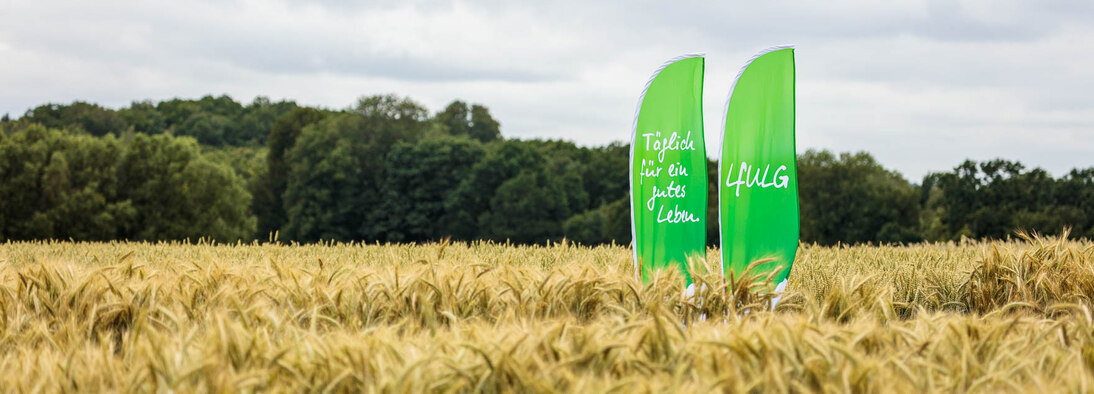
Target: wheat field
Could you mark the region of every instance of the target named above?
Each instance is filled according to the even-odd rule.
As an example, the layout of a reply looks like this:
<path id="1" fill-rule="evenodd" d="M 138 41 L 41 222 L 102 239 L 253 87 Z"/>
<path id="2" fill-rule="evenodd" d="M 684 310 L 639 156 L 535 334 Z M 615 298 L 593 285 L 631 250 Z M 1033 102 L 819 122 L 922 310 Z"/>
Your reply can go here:
<path id="1" fill-rule="evenodd" d="M 773 295 L 751 275 L 725 280 L 715 271 L 718 250 L 709 250 L 707 261 L 693 261 L 701 291 L 693 298 L 681 297 L 681 278 L 668 272 L 645 284 L 635 280 L 630 248 L 614 246 L 586 247 L 564 243 L 545 246 L 511 246 L 485 242 L 412 245 L 324 244 L 320 245 L 24 242 L 0 244 L 0 382 L 3 391 L 250 392 L 708 392 L 712 391 L 847 392 L 1091 392 L 1094 388 L 1094 243 L 1056 238 L 1027 237 L 1008 241 L 890 246 L 821 247 L 802 244 L 788 289 L 774 311 L 769 311 Z"/>

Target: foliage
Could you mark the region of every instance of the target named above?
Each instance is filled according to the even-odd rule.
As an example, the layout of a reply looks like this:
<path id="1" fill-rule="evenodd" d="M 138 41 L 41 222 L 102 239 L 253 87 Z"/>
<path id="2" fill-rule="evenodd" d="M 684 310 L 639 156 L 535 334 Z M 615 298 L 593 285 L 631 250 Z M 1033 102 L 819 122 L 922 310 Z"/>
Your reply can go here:
<path id="1" fill-rule="evenodd" d="M 255 201 L 253 211 L 257 218 L 258 237 L 263 238 L 276 232 L 286 224 L 288 220 L 283 201 L 283 196 L 287 188 L 287 177 L 289 167 L 285 159 L 285 155 L 295 144 L 303 128 L 311 124 L 316 123 L 326 117 L 329 113 L 312 108 L 300 107 L 289 111 L 278 117 L 271 127 L 267 142 L 267 150 L 266 170 L 263 176 L 257 178 L 252 191 Z"/>
<path id="2" fill-rule="evenodd" d="M 200 112 L 191 116 L 174 130 L 176 135 L 193 137 L 200 143 L 204 145 L 220 146 L 225 144 L 226 138 L 237 133 L 237 131 L 231 119 L 226 116 L 204 112 Z"/>
<path id="3" fill-rule="evenodd" d="M 126 125 L 124 119 L 113 111 L 104 108 L 99 105 L 77 101 L 69 105 L 47 104 L 28 110 L 23 118 L 30 123 L 37 123 L 53 129 L 68 129 L 73 131 L 84 132 L 96 136 L 103 136 L 109 133 L 116 133 L 125 129 Z"/>
<path id="4" fill-rule="evenodd" d="M 604 218 L 605 225 L 604 230 L 604 239 L 609 242 L 619 245 L 629 245 L 632 239 L 631 222 L 631 211 L 630 198 L 628 196 L 601 206 L 600 210 Z"/>
<path id="5" fill-rule="evenodd" d="M 167 121 L 165 116 L 157 110 L 155 104 L 150 101 L 135 101 L 129 107 L 120 109 L 118 113 L 125 122 L 136 132 L 152 135 L 163 133 L 167 128 Z"/>
<path id="6" fill-rule="evenodd" d="M 499 241 L 509 241 L 525 244 L 533 244 L 561 238 L 562 232 L 561 223 L 572 214 L 564 190 L 566 186 L 556 178 L 551 178 L 542 168 L 520 169 L 515 176 L 504 181 L 496 189 L 489 201 L 489 209 L 479 216 L 479 228 L 483 230 L 482 237 Z"/>
<path id="7" fill-rule="evenodd" d="M 122 198 L 131 202 L 136 213 L 134 220 L 127 229 L 124 238 L 143 240 L 172 240 L 205 238 L 228 241 L 249 238 L 254 231 L 255 221 L 247 212 L 251 197 L 238 177 L 229 167 L 212 161 L 202 155 L 196 141 L 186 138 L 176 138 L 164 135 L 156 136 L 136 135 L 130 142 L 118 166 L 119 175 L 119 193 Z"/>
<path id="8" fill-rule="evenodd" d="M 555 228 L 544 219 L 563 213 L 560 206 L 567 203 L 557 201 L 563 197 L 557 184 L 546 178 L 545 157 L 532 145 L 523 141 L 507 140 L 493 144 L 483 158 L 474 165 L 467 177 L 454 192 L 448 203 L 448 214 L 442 218 L 441 225 L 455 239 L 467 240 L 493 236 L 502 241 L 513 238 L 500 230 L 488 228 L 494 225 L 505 226 L 510 229 L 519 224 L 520 217 L 506 218 L 507 214 L 530 215 L 536 228 L 523 231 L 519 238 L 532 234 L 544 235 L 538 242 L 561 235 L 561 228 Z M 527 193 L 543 193 L 553 192 L 549 201 L 543 196 L 534 196 Z M 503 196 L 498 198 L 499 190 L 504 184 Z M 494 212 L 494 208 L 505 211 Z"/>
<path id="9" fill-rule="evenodd" d="M 483 154 L 484 150 L 481 144 L 465 137 L 445 137 L 425 140 L 415 144 L 405 142 L 397 144 L 388 154 L 386 166 L 387 172 L 382 189 L 384 195 L 374 221 L 380 227 L 377 232 L 381 240 L 392 242 L 421 242 L 440 239 L 448 235 L 437 223 L 453 211 L 462 208 L 449 202 L 452 193 L 469 174 L 471 169 Z"/>
<path id="10" fill-rule="evenodd" d="M 412 101 L 391 96 L 377 96 L 361 99 L 357 107 L 348 112 L 330 116 L 316 123 L 303 128 L 296 142 L 285 157 L 289 167 L 284 202 L 288 220 L 284 229 L 286 236 L 298 241 L 378 239 L 383 228 L 376 223 L 379 208 L 384 199 L 381 188 L 386 174 L 386 156 L 395 144 L 402 142 L 415 142 L 428 128 L 424 109 Z"/>
<path id="11" fill-rule="evenodd" d="M 618 142 L 613 142 L 604 146 L 584 148 L 576 156 L 575 160 L 582 164 L 581 169 L 581 176 L 585 193 L 589 196 L 589 207 L 595 207 L 610 203 L 620 198 L 629 196 L 629 145 Z"/>
<path id="12" fill-rule="evenodd" d="M 485 143 L 500 139 L 500 123 L 493 118 L 486 107 L 476 104 L 469 107 L 465 102 L 457 100 L 451 103 L 441 112 L 436 115 L 436 120 L 442 125 L 446 127 L 449 134 L 455 136 L 465 136 Z"/>
<path id="13" fill-rule="evenodd" d="M 207 96 L 195 101 L 177 99 L 160 103 L 159 107 L 176 135 L 194 136 L 202 144 L 215 146 L 228 145 L 236 146 L 265 144 L 271 126 L 278 116 L 295 108 L 295 103 L 285 101 L 273 103 L 267 98 L 259 96 L 249 105 L 245 107 L 227 96 Z"/>
<path id="14" fill-rule="evenodd" d="M 130 141 L 122 141 L 112 136 L 101 138 L 67 133 L 37 125 L 33 125 L 0 142 L 0 239 L 159 240 L 197 239 L 201 237 L 222 240 L 248 238 L 253 231 L 253 219 L 246 214 L 250 198 L 231 169 L 204 158 L 194 140 L 162 136 L 135 135 Z"/>
<path id="15" fill-rule="evenodd" d="M 301 241 L 334 240 L 351 240 L 358 237 L 358 228 L 367 218 L 367 205 L 362 200 L 377 201 L 375 187 L 368 182 L 366 170 L 379 170 L 375 167 L 367 168 L 364 160 L 370 152 L 366 131 L 362 129 L 362 121 L 358 115 L 342 114 L 329 117 L 317 123 L 304 128 L 296 143 L 286 156 L 289 166 L 284 202 L 288 220 L 283 230 L 287 238 Z"/>
<path id="16" fill-rule="evenodd" d="M 605 216 L 602 212 L 603 209 L 593 209 L 575 215 L 566 220 L 563 224 L 563 232 L 566 238 L 577 243 L 585 245 L 595 245 L 607 243 L 607 233 Z"/>
<path id="17" fill-rule="evenodd" d="M 1048 234 L 1060 234 L 1066 227 L 1073 227 L 1077 236 L 1094 237 L 1094 204 L 1090 199 L 1094 194 L 1094 169 L 1074 170 L 1060 179 L 1055 179 L 1042 169 L 1026 170 L 1021 163 L 998 159 L 980 163 L 966 161 L 950 172 L 929 174 L 924 182 L 925 193 L 937 193 L 936 198 L 928 200 L 926 208 L 937 216 L 938 231 L 949 237 L 1000 238 L 1006 237 L 1016 228 Z"/>
<path id="18" fill-rule="evenodd" d="M 390 95 L 363 96 L 354 107 L 334 111 L 257 97 L 247 105 L 224 95 L 137 102 L 116 110 L 85 102 L 41 105 L 26 112 L 20 119 L 0 119 L 0 139 L 10 155 L 4 188 L 11 212 L 0 218 L 7 238 L 63 237 L 86 240 L 204 236 L 158 224 L 150 230 L 138 228 L 156 222 L 138 219 L 157 216 L 126 199 L 128 194 L 148 197 L 167 190 L 188 190 L 182 175 L 162 176 L 168 181 L 130 187 L 164 187 L 161 191 L 119 189 L 125 175 L 114 171 L 72 179 L 72 171 L 83 171 L 85 150 L 70 144 L 85 145 L 98 156 L 127 155 L 132 142 L 160 135 L 193 137 L 199 144 L 204 157 L 229 170 L 209 172 L 217 181 L 234 183 L 218 188 L 235 200 L 251 202 L 240 218 L 233 212 L 232 225 L 216 230 L 219 237 L 310 242 L 323 239 L 399 242 L 425 242 L 450 236 L 460 240 L 488 239 L 524 243 L 543 243 L 567 238 L 585 244 L 630 243 L 629 145 L 621 143 L 586 148 L 567 141 L 506 139 L 486 106 L 455 100 L 433 116 L 418 102 Z M 1070 227 L 1070 236 L 1094 238 L 1094 168 L 1074 170 L 1060 178 L 1005 160 L 963 163 L 950 172 L 932 173 L 915 186 L 864 152 L 836 154 L 810 150 L 798 157 L 802 240 L 827 245 L 839 243 L 900 243 L 1007 237 L 1017 228 L 1052 235 Z M 708 161 L 708 245 L 716 246 L 719 238 L 717 162 Z M 180 215 L 174 219 L 197 221 L 177 225 L 192 230 L 205 225 L 193 215 Z M 51 129 L 49 138 L 27 139 Z M 166 166 L 167 171 L 181 171 L 185 166 Z"/>
<path id="19" fill-rule="evenodd" d="M 127 235 L 123 232 L 136 215 L 136 207 L 120 195 L 118 164 L 124 154 L 124 145 L 114 137 L 96 138 L 86 135 L 70 135 L 37 124 L 0 141 L 0 208 L 0 239 L 58 239 L 111 240 Z"/>
<path id="20" fill-rule="evenodd" d="M 572 216 L 563 223 L 563 233 L 567 239 L 586 245 L 608 244 L 629 245 L 632 237 L 631 229 L 630 202 L 629 196 Z"/>
<path id="21" fill-rule="evenodd" d="M 295 102 L 287 101 L 272 102 L 268 97 L 259 96 L 249 105 L 244 108 L 238 122 L 238 132 L 233 141 L 228 141 L 229 145 L 265 145 L 274 123 L 283 115 L 297 108 Z"/>
<path id="22" fill-rule="evenodd" d="M 840 242 L 848 243 L 875 242 L 913 242 L 920 239 L 916 231 L 919 214 L 918 191 L 898 174 L 884 169 L 870 155 L 863 152 L 853 154 L 843 153 L 838 157 L 827 151 L 810 150 L 800 156 L 798 162 L 798 179 L 800 199 L 802 241 L 830 245 Z"/>
<path id="23" fill-rule="evenodd" d="M 263 145 L 272 124 L 278 116 L 296 107 L 295 103 L 286 101 L 272 102 L 267 98 L 259 96 L 249 105 L 244 106 L 226 95 L 215 97 L 210 95 L 197 100 L 171 99 L 154 104 L 150 101 L 135 101 L 130 106 L 114 111 L 95 104 L 78 101 L 68 104 L 47 104 L 29 110 L 20 120 L 26 124 L 39 124 L 52 128 L 101 136 L 109 134 L 121 135 L 128 130 L 151 135 L 169 132 L 179 136 L 192 136 L 204 145 L 223 146 L 245 146 Z"/>

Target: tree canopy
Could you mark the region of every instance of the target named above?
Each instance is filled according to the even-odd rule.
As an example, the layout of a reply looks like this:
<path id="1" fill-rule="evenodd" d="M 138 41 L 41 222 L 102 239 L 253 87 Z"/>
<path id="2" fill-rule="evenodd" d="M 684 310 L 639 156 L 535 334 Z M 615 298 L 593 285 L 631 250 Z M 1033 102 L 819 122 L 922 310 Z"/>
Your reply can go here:
<path id="1" fill-rule="evenodd" d="M 96 240 L 126 239 L 151 241 L 206 238 L 226 241 L 250 238 L 254 231 L 254 219 L 248 213 L 250 198 L 239 179 L 226 165 L 209 160 L 201 154 L 198 144 L 193 139 L 164 136 L 137 135 L 127 140 L 68 133 L 35 124 L 0 141 L 0 210 L 0 239 L 63 239 Z"/>
<path id="2" fill-rule="evenodd" d="M 455 100 L 434 114 L 412 99 L 391 95 L 367 96 L 339 111 L 258 97 L 246 105 L 225 95 L 200 98 L 140 101 L 116 110 L 85 102 L 40 105 L 15 119 L 0 117 L 0 239 L 153 240 L 268 240 L 275 233 L 280 241 L 428 242 L 448 237 L 460 240 L 482 239 L 530 244 L 566 239 L 585 244 L 630 243 L 629 146 L 623 142 L 587 148 L 567 141 L 504 139 L 498 122 L 485 105 Z M 947 171 L 928 174 L 918 185 L 883 167 L 868 152 L 843 153 L 809 150 L 798 157 L 802 241 L 820 244 L 937 241 L 977 238 L 1006 238 L 1019 228 L 1056 235 L 1069 226 L 1073 236 L 1094 238 L 1094 168 L 1078 168 L 1056 179 L 1043 170 L 1005 160 L 967 161 Z M 707 168 L 709 181 L 708 245 L 717 243 L 717 163 L 710 161 Z"/>

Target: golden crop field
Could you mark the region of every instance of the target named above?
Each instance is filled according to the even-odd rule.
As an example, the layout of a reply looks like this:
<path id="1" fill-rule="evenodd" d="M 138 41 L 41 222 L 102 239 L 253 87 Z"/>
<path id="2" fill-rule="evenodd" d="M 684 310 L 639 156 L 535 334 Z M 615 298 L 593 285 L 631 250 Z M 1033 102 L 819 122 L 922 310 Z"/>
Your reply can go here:
<path id="1" fill-rule="evenodd" d="M 772 294 L 748 293 L 749 277 L 722 286 L 720 273 L 696 275 L 707 286 L 693 299 L 681 298 L 680 279 L 670 274 L 646 284 L 634 280 L 630 248 L 558 244 L 542 247 L 473 243 L 410 245 L 241 245 L 41 242 L 0 244 L 0 388 L 6 391 L 51 391 L 498 392 L 669 392 L 749 391 L 844 392 L 1004 391 L 1090 392 L 1094 387 L 1094 243 L 1033 238 L 1029 240 L 903 246 L 801 247 L 788 291 L 774 312 L 767 310 Z M 717 262 L 717 250 L 711 250 L 707 260 Z"/>

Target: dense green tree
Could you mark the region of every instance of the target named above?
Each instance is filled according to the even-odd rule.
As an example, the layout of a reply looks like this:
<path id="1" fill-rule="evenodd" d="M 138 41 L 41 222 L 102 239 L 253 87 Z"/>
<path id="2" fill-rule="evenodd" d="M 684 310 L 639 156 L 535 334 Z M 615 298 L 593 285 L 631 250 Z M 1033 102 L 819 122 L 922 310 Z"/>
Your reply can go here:
<path id="1" fill-rule="evenodd" d="M 919 216 L 918 191 L 897 173 L 886 170 L 865 152 L 840 154 L 838 158 L 830 152 L 810 150 L 798 157 L 798 180 L 799 185 L 802 241 L 822 244 L 874 242 L 912 242 L 921 239 L 916 231 Z"/>
<path id="2" fill-rule="evenodd" d="M 628 196 L 601 206 L 601 211 L 604 217 L 605 223 L 605 239 L 620 245 L 626 245 L 630 244 L 632 240 L 631 217 L 631 210 L 630 197 Z"/>
<path id="3" fill-rule="evenodd" d="M 557 140 L 529 140 L 528 143 L 535 147 L 544 158 L 544 169 L 552 181 L 561 183 L 563 196 L 567 204 L 566 209 L 571 212 L 582 212 L 591 208 L 589 194 L 586 190 L 585 176 L 588 171 L 589 164 L 587 159 L 590 153 L 589 149 L 577 147 L 573 142 Z"/>
<path id="4" fill-rule="evenodd" d="M 212 161 L 218 163 L 223 164 L 232 170 L 248 188 L 261 177 L 266 177 L 267 159 L 267 150 L 264 146 L 258 148 L 246 146 L 226 146 L 224 147 L 203 147 L 203 155 Z"/>
<path id="5" fill-rule="evenodd" d="M 1077 207 L 1068 205 L 1052 205 L 1036 211 L 1027 209 L 1018 210 L 1014 215 L 1012 225 L 1014 229 L 1034 231 L 1044 234 L 1058 234 L 1065 228 L 1074 228 L 1074 236 L 1085 236 L 1088 213 Z"/>
<path id="6" fill-rule="evenodd" d="M 572 216 L 563 223 L 564 234 L 569 238 L 581 243 L 590 244 L 615 242 L 623 245 L 630 241 L 629 174 L 629 145 L 616 142 L 602 147 L 578 148 L 570 142 L 549 141 L 539 142 L 541 151 L 555 162 L 549 166 L 550 173 L 559 177 L 565 186 L 571 212 L 581 212 Z"/>
<path id="7" fill-rule="evenodd" d="M 384 156 L 396 143 L 407 141 L 416 141 L 430 129 L 428 114 L 424 107 L 412 100 L 391 95 L 382 95 L 361 98 L 356 106 L 349 111 L 360 116 L 359 130 L 365 133 L 369 146 L 369 155 L 364 157 L 366 168 L 370 183 L 377 185 L 382 184 Z"/>
<path id="8" fill-rule="evenodd" d="M 456 136 L 466 136 L 484 142 L 494 141 L 500 138 L 500 123 L 493 118 L 486 107 L 477 104 L 469 107 L 465 102 L 457 100 L 451 103 L 441 112 L 436 115 L 435 119 L 447 128 L 449 134 Z"/>
<path id="9" fill-rule="evenodd" d="M 186 121 L 174 128 L 175 135 L 180 136 L 188 136 L 193 137 L 200 143 L 204 145 L 217 146 L 225 145 L 226 138 L 230 138 L 236 131 L 235 126 L 231 119 L 226 116 L 207 112 L 199 112 L 188 117 Z"/>
<path id="10" fill-rule="evenodd" d="M 473 166 L 469 175 L 460 185 L 447 203 L 446 214 L 439 222 L 443 233 L 457 239 L 466 240 L 475 239 L 486 233 L 486 229 L 480 230 L 481 216 L 491 209 L 491 203 L 496 192 L 502 184 L 518 175 L 523 169 L 532 169 L 542 171 L 544 159 L 541 153 L 529 143 L 516 140 L 503 140 L 489 146 L 483 158 Z"/>
<path id="11" fill-rule="evenodd" d="M 346 113 L 327 117 L 318 123 L 305 127 L 285 157 L 289 167 L 284 203 L 288 220 L 283 231 L 292 239 L 307 241 L 323 239 L 346 240 L 372 240 L 382 237 L 378 232 L 382 227 L 371 221 L 382 200 L 381 189 L 386 171 L 386 155 L 397 142 L 415 141 L 427 130 L 428 124 L 425 109 L 412 101 L 391 96 L 374 96 L 361 99 L 356 107 Z"/>
<path id="12" fill-rule="evenodd" d="M 256 97 L 254 101 L 245 107 L 226 96 L 206 96 L 198 100 L 182 100 L 178 99 L 162 102 L 158 106 L 157 116 L 162 119 L 176 135 L 194 136 L 203 145 L 253 146 L 265 144 L 272 126 L 278 117 L 296 107 L 295 103 L 286 101 L 272 102 L 267 98 L 262 96 Z"/>
<path id="13" fill-rule="evenodd" d="M 217 96 L 208 95 L 198 100 L 175 99 L 161 102 L 155 106 L 159 114 L 164 119 L 168 129 L 176 135 L 196 137 L 202 145 L 214 145 L 251 146 L 264 144 L 271 125 L 281 114 L 295 107 L 295 103 L 284 101 L 273 103 L 266 97 L 259 96 L 249 105 L 245 107 L 227 95 Z"/>
<path id="14" fill-rule="evenodd" d="M 628 245 L 631 240 L 631 223 L 630 200 L 628 196 L 573 216 L 566 220 L 563 224 L 563 230 L 566 237 L 582 244 L 592 245 L 596 244 L 613 243 L 620 245 Z"/>
<path id="15" fill-rule="evenodd" d="M 155 105 L 150 101 L 135 101 L 129 107 L 120 109 L 118 113 L 135 132 L 143 133 L 151 135 L 163 133 L 167 127 L 167 119 L 157 110 Z"/>
<path id="16" fill-rule="evenodd" d="M 1073 235 L 1094 239 L 1094 167 L 1085 169 L 1074 169 L 1061 178 L 1057 187 L 1056 204 L 1060 206 L 1073 208 L 1083 214 L 1081 219 L 1076 216 L 1075 220 L 1067 225 L 1073 226 Z"/>
<path id="17" fill-rule="evenodd" d="M 236 174 L 227 166 L 212 161 L 203 156 L 196 141 L 188 138 L 178 138 L 165 135 L 151 136 L 137 134 L 132 138 L 119 166 L 119 194 L 131 203 L 138 215 L 123 233 L 125 238 L 147 240 L 195 240 L 201 237 L 223 241 L 231 241 L 250 238 L 254 232 L 255 220 L 247 213 L 251 197 Z"/>
<path id="18" fill-rule="evenodd" d="M 500 123 L 493 118 L 486 107 L 481 105 L 476 104 L 471 107 L 470 125 L 469 136 L 480 141 L 485 142 L 493 141 L 501 138 L 500 131 Z"/>
<path id="19" fill-rule="evenodd" d="M 387 168 L 383 190 L 384 198 L 372 222 L 381 227 L 376 230 L 381 240 L 393 242 L 417 242 L 439 239 L 446 236 L 437 223 L 449 213 L 448 199 L 470 173 L 472 166 L 482 158 L 484 150 L 481 144 L 465 137 L 442 137 L 422 141 L 416 144 L 406 143 L 397 144 L 388 155 Z"/>
<path id="20" fill-rule="evenodd" d="M 198 100 L 197 103 L 201 112 L 224 116 L 235 119 L 238 119 L 243 112 L 244 106 L 227 95 L 216 96 L 208 95 Z"/>
<path id="21" fill-rule="evenodd" d="M 170 128 L 176 125 L 180 125 L 193 115 L 202 111 L 201 105 L 194 100 L 186 100 L 177 98 L 175 99 L 161 101 L 156 104 L 156 110 L 164 119 L 166 125 Z"/>
<path id="22" fill-rule="evenodd" d="M 564 236 L 579 242 L 588 244 L 614 241 L 629 242 L 629 208 L 624 204 L 617 204 L 627 209 L 624 220 L 614 217 L 618 213 L 606 206 L 622 197 L 627 200 L 627 146 L 618 144 L 594 149 L 578 147 L 571 142 L 548 140 L 506 141 L 494 146 L 472 172 L 453 200 L 459 207 L 445 222 L 458 238 L 467 239 L 477 236 L 498 240 L 539 243 Z M 523 229 L 516 229 L 519 218 L 527 218 Z M 484 196 L 477 196 L 470 190 L 485 190 Z M 614 225 L 622 224 L 626 229 L 619 231 Z M 615 175 L 622 179 L 610 179 Z"/>
<path id="23" fill-rule="evenodd" d="M 466 240 L 479 237 L 500 241 L 507 240 L 520 243 L 539 243 L 563 237 L 562 223 L 573 214 L 581 211 L 573 208 L 586 206 L 588 199 L 583 190 L 579 172 L 567 154 L 577 150 L 572 144 L 549 141 L 526 141 L 506 140 L 493 145 L 482 160 L 473 167 L 470 174 L 450 201 L 450 214 L 443 222 L 455 237 Z M 562 174 L 553 171 L 567 172 Z"/>
<path id="24" fill-rule="evenodd" d="M 943 222 L 947 213 L 945 209 L 941 206 L 940 202 L 943 197 L 941 188 L 936 186 L 940 178 L 940 174 L 934 173 L 925 176 L 920 187 L 921 194 L 919 204 L 921 208 L 918 233 L 923 237 L 925 241 L 932 242 L 944 241 L 953 239 L 953 235 Z"/>
<path id="25" fill-rule="evenodd" d="M 579 159 L 584 165 L 582 171 L 582 176 L 585 191 L 589 196 L 590 206 L 599 206 L 613 202 L 620 198 L 629 196 L 629 144 L 614 142 L 605 146 L 586 148 L 584 154 Z"/>
<path id="26" fill-rule="evenodd" d="M 571 215 L 562 182 L 552 178 L 541 168 L 532 167 L 519 170 L 517 175 L 501 183 L 490 199 L 489 209 L 480 215 L 479 226 L 483 233 L 484 238 L 500 241 L 506 240 L 524 244 L 538 244 L 550 240 L 559 240 L 562 236 L 562 222 Z"/>
<path id="27" fill-rule="evenodd" d="M 0 239 L 44 239 L 110 240 L 118 236 L 116 229 L 136 213 L 127 201 L 118 201 L 116 167 L 122 151 L 122 144 L 113 137 L 99 138 L 83 135 L 75 135 L 34 125 L 0 142 Z"/>
<path id="28" fill-rule="evenodd" d="M 432 117 L 415 102 L 389 95 L 362 98 L 355 106 L 337 113 L 259 97 L 246 106 L 225 95 L 137 102 L 115 111 L 92 103 L 46 104 L 29 110 L 19 119 L 0 118 L 0 239 L 70 238 L 79 239 L 191 239 L 206 235 L 225 240 L 257 236 L 262 239 L 282 229 L 282 240 L 312 241 L 319 239 L 420 242 L 451 235 L 460 240 L 489 239 L 533 243 L 564 237 L 586 244 L 630 242 L 629 145 L 617 143 L 599 147 L 581 147 L 566 141 L 501 139 L 500 125 L 484 106 L 456 100 Z M 1072 235 L 1094 238 L 1094 169 L 1077 169 L 1060 178 L 1010 161 L 965 162 L 950 171 L 928 174 L 918 187 L 878 165 L 869 155 L 809 151 L 798 159 L 803 241 L 825 243 L 940 241 L 967 237 L 1007 238 L 1017 228 L 1053 235 L 1070 226 Z M 708 244 L 718 243 L 717 164 L 708 161 Z"/>
<path id="29" fill-rule="evenodd" d="M 939 212 L 940 226 L 951 238 L 962 236 L 978 238 L 1002 238 L 1010 236 L 1016 228 L 1048 234 L 1057 234 L 1066 227 L 1073 227 L 1078 230 L 1074 235 L 1085 236 L 1091 210 L 1082 196 L 1092 194 L 1090 186 L 1084 186 L 1083 172 L 1076 170 L 1057 181 L 1041 168 L 1026 170 L 1021 163 L 997 159 L 979 163 L 967 161 L 958 166 L 951 172 L 932 174 L 925 178 L 924 189 L 938 197 L 926 203 L 927 212 Z"/>
<path id="30" fill-rule="evenodd" d="M 282 228 L 287 221 L 283 199 L 287 186 L 289 167 L 284 156 L 294 145 L 303 128 L 318 122 L 327 116 L 328 112 L 306 107 L 297 107 L 283 114 L 272 124 L 267 142 L 266 168 L 264 176 L 258 177 L 253 189 L 254 199 L 253 211 L 258 221 L 258 237 L 263 239 Z"/>
<path id="31" fill-rule="evenodd" d="M 284 114 L 296 108 L 296 103 L 288 101 L 271 102 L 267 97 L 259 96 L 249 105 L 243 109 L 242 116 L 239 120 L 238 133 L 226 142 L 235 146 L 252 145 L 265 145 L 274 123 Z"/>
<path id="32" fill-rule="evenodd" d="M 258 213 L 262 211 L 267 200 L 260 200 L 267 189 L 266 183 L 268 179 L 266 154 L 267 150 L 265 147 L 257 148 L 246 146 L 226 146 L 217 148 L 213 147 L 205 147 L 203 154 L 212 161 L 227 166 L 240 178 L 240 183 L 251 196 L 251 204 L 248 208 L 248 214 L 256 219 L 256 224 L 259 220 Z M 253 239 L 268 240 L 270 236 L 269 232 L 261 232 L 257 231 L 253 235 Z"/>
<path id="33" fill-rule="evenodd" d="M 366 197 L 378 191 L 369 182 L 365 157 L 377 153 L 371 150 L 367 131 L 360 116 L 353 114 L 332 115 L 317 123 L 304 128 L 293 147 L 285 154 L 289 168 L 284 202 L 288 221 L 282 230 L 288 239 L 303 241 L 331 240 L 348 241 L 359 238 L 358 228 L 368 217 L 369 203 L 375 203 L 377 199 Z"/>
<path id="34" fill-rule="evenodd" d="M 77 101 L 69 105 L 53 104 L 43 105 L 30 110 L 24 115 L 24 119 L 31 123 L 38 123 L 50 128 L 63 129 L 74 131 L 82 131 L 95 136 L 102 136 L 110 133 L 119 134 L 129 128 L 124 119 L 115 112 L 98 105 Z"/>
<path id="35" fill-rule="evenodd" d="M 0 239 L 70 238 L 80 240 L 138 239 L 142 240 L 195 239 L 202 236 L 223 240 L 231 240 L 250 236 L 254 222 L 245 211 L 250 200 L 239 180 L 229 169 L 206 160 L 193 140 L 182 140 L 167 136 L 149 137 L 139 133 L 127 144 L 111 136 L 99 138 L 62 132 L 34 124 L 0 143 L 0 213 Z"/>
<path id="36" fill-rule="evenodd" d="M 609 242 L 606 236 L 606 220 L 601 208 L 586 211 L 572 216 L 563 223 L 563 232 L 566 238 L 580 244 L 589 245 L 595 245 Z"/>
<path id="37" fill-rule="evenodd" d="M 471 127 L 470 120 L 470 111 L 468 105 L 462 101 L 456 100 L 451 103 L 442 111 L 436 115 L 435 119 L 447 128 L 449 134 L 456 136 L 469 136 Z"/>

